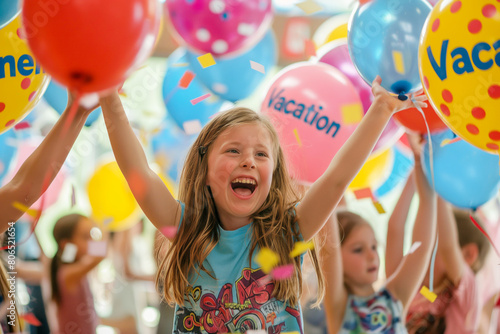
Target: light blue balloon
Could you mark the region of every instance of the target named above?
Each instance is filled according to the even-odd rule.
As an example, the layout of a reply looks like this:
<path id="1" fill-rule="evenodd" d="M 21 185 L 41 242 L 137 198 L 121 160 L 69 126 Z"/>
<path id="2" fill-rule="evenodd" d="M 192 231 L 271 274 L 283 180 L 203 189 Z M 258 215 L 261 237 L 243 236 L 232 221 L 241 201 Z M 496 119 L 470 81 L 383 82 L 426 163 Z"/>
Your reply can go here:
<path id="1" fill-rule="evenodd" d="M 167 111 L 179 128 L 184 130 L 184 123 L 198 120 L 202 127 L 210 121 L 210 117 L 220 110 L 223 101 L 214 95 L 206 99 L 193 105 L 191 101 L 210 92 L 195 76 L 187 88 L 180 88 L 179 82 L 189 68 L 183 65 L 189 62 L 185 48 L 179 48 L 171 54 L 167 61 L 167 69 L 162 87 L 163 98 Z"/>
<path id="2" fill-rule="evenodd" d="M 43 96 L 43 97 L 48 104 L 61 115 L 67 107 L 68 100 L 68 96 L 67 89 L 57 83 L 53 80 L 51 80 Z M 85 122 L 85 126 L 89 127 L 98 119 L 102 111 L 100 107 L 99 107 L 90 114 Z"/>
<path id="3" fill-rule="evenodd" d="M 16 148 L 13 144 L 15 143 L 16 136 L 14 128 L 7 131 L 7 132 L 0 134 L 0 186 L 3 179 L 7 173 L 11 164 L 13 158 L 16 152 Z"/>
<path id="4" fill-rule="evenodd" d="M 196 58 L 202 54 L 198 54 L 188 51 L 187 54 L 191 68 L 196 75 L 197 79 L 213 92 L 224 99 L 234 102 L 250 96 L 261 83 L 266 75 L 251 68 L 250 61 L 261 64 L 267 72 L 277 64 L 277 53 L 276 40 L 272 31 L 269 31 L 262 39 L 259 43 L 245 53 L 231 58 L 215 58 L 216 65 L 205 68 L 203 68 Z"/>
<path id="5" fill-rule="evenodd" d="M 431 135 L 432 140 L 433 158 L 433 164 L 435 183 L 435 191 L 444 199 L 458 207 L 469 209 L 476 209 L 490 200 L 497 194 L 500 187 L 499 156 L 488 153 L 470 144 L 463 140 L 453 143 L 445 145 L 441 147 L 441 143 L 446 139 L 453 139 L 457 136 L 450 130 Z M 428 181 L 432 185 L 428 144 L 426 144 L 422 155 L 424 171 Z"/>
<path id="6" fill-rule="evenodd" d="M 419 38 L 426 19 L 433 7 L 425 0 L 373 0 L 363 5 L 358 4 L 351 17 L 348 26 L 348 45 L 352 61 L 360 74 L 367 83 L 371 84 L 378 74 L 382 79 L 382 86 L 389 91 L 397 94 L 415 92 L 422 87 L 419 76 L 418 59 Z"/>
<path id="7" fill-rule="evenodd" d="M 385 195 L 391 191 L 408 178 L 409 175 L 412 170 L 414 164 L 414 160 L 412 156 L 403 153 L 401 149 L 397 147 L 393 147 L 394 155 L 394 163 L 389 178 L 375 191 L 375 195 L 377 198 Z"/>
<path id="8" fill-rule="evenodd" d="M 12 21 L 17 14 L 18 14 L 20 10 L 19 1 L 17 0 L 0 0 L 0 29 Z"/>

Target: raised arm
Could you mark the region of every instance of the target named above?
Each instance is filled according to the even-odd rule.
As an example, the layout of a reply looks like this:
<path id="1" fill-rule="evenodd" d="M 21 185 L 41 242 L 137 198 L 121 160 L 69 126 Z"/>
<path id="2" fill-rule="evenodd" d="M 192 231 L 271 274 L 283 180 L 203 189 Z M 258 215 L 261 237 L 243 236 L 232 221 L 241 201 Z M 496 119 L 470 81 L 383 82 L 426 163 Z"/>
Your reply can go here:
<path id="1" fill-rule="evenodd" d="M 403 258 L 403 251 L 405 230 L 405 226 L 411 202 L 413 198 L 415 189 L 414 177 L 412 173 L 408 178 L 406 183 L 388 222 L 388 226 L 386 242 L 385 261 L 385 269 L 386 277 L 389 278 L 397 269 Z"/>
<path id="2" fill-rule="evenodd" d="M 343 269 L 338 221 L 335 211 L 328 220 L 320 232 L 321 239 L 324 239 L 324 244 L 320 249 L 320 261 L 325 280 L 325 293 L 324 304 L 325 314 L 327 321 L 328 333 L 338 333 L 341 328 L 347 301 L 348 295 L 344 286 Z"/>
<path id="3" fill-rule="evenodd" d="M 343 195 L 347 187 L 352 181 L 363 165 L 393 113 L 414 106 L 410 99 L 401 102 L 397 97 L 392 96 L 380 86 L 381 80 L 378 75 L 372 85 L 372 91 L 375 98 L 373 103 L 354 132 L 334 157 L 324 174 L 314 183 L 297 208 L 297 213 L 299 217 L 299 227 L 305 241 L 309 240 L 321 229 L 328 218 L 332 213 L 339 200 Z M 427 103 L 421 102 L 426 99 L 425 95 L 414 98 L 418 104 L 425 107 Z"/>
<path id="4" fill-rule="evenodd" d="M 39 146 L 23 164 L 11 181 L 0 189 L 0 232 L 6 231 L 8 223 L 17 221 L 24 213 L 12 205 L 17 202 L 29 208 L 43 193 L 58 173 L 81 130 L 89 114 L 94 108 L 88 109 L 82 106 L 78 107 L 76 114 L 71 122 L 68 122 L 72 101 L 68 106 L 52 129 Z"/>
<path id="5" fill-rule="evenodd" d="M 179 204 L 173 197 L 166 186 L 161 179 L 149 166 L 143 149 L 139 141 L 136 137 L 128 121 L 128 120 L 117 92 L 105 97 L 100 100 L 107 129 L 113 151 L 117 162 L 123 174 L 126 179 L 133 194 L 143 211 L 152 223 L 159 229 L 166 226 L 177 226 L 179 223 L 180 215 L 176 215 L 177 210 L 180 210 Z"/>
<path id="6" fill-rule="evenodd" d="M 437 213 L 437 220 L 439 241 L 438 246 L 437 256 L 440 256 L 444 263 L 447 277 L 457 286 L 462 278 L 466 264 L 463 257 L 460 246 L 456 222 L 453 214 L 451 205 L 441 198 L 438 198 Z"/>
<path id="7" fill-rule="evenodd" d="M 63 274 L 65 284 L 69 287 L 73 287 L 79 283 L 86 275 L 102 261 L 106 257 L 99 257 L 88 255 L 84 255 L 81 259 L 74 263 L 65 265 L 60 269 L 63 270 L 64 276 Z"/>
<path id="8" fill-rule="evenodd" d="M 412 243 L 419 242 L 421 243 L 420 247 L 404 258 L 402 264 L 394 275 L 389 280 L 387 284 L 387 289 L 392 293 L 394 297 L 402 302 L 404 309 L 408 306 L 421 284 L 425 276 L 436 237 L 436 196 L 427 181 L 422 169 L 419 154 L 415 154 L 415 168 L 414 173 L 416 186 L 419 197 L 419 205 L 413 231 Z"/>

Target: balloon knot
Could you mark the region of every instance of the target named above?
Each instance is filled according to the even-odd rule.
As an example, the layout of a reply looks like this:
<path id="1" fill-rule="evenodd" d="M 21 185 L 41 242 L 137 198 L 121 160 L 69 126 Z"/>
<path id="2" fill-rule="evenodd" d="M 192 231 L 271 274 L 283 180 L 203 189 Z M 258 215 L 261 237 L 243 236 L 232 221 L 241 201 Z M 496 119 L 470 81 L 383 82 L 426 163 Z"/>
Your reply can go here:
<path id="1" fill-rule="evenodd" d="M 408 98 L 409 97 L 405 95 L 405 92 L 400 92 L 398 96 L 398 99 L 402 101 L 406 101 Z"/>

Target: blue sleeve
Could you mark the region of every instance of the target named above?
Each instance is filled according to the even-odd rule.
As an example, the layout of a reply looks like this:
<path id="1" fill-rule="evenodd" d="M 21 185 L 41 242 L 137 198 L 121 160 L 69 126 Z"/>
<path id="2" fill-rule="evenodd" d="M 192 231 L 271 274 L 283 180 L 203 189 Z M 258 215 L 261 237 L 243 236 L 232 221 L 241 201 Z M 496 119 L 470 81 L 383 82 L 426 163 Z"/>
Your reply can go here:
<path id="1" fill-rule="evenodd" d="M 179 202 L 181 207 L 181 213 L 180 220 L 177 231 L 178 232 L 181 226 L 183 219 L 185 208 L 185 204 L 182 202 L 178 200 L 176 201 Z"/>

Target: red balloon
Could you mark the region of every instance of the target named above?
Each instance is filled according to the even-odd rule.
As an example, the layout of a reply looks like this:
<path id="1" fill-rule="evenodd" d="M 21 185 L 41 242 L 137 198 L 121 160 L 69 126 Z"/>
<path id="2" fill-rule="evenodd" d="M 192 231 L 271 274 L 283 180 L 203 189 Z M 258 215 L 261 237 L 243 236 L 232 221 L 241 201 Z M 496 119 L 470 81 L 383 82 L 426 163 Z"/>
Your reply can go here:
<path id="1" fill-rule="evenodd" d="M 393 116 L 396 121 L 401 125 L 407 129 L 421 134 L 427 134 L 427 130 L 424 119 L 419 111 L 415 108 L 410 108 L 397 113 Z M 422 109 L 424 113 L 429 129 L 431 133 L 438 132 L 444 130 L 448 128 L 444 122 L 438 116 L 429 102 L 427 101 L 428 107 Z"/>
<path id="2" fill-rule="evenodd" d="M 148 58 L 154 45 L 156 29 L 160 23 L 161 12 L 158 0 L 48 0 L 44 1 L 34 0 L 23 0 L 22 17 L 28 43 L 33 53 L 45 71 L 49 73 L 54 79 L 72 90 L 82 93 L 100 92 L 120 85 L 131 73 L 138 66 Z"/>

